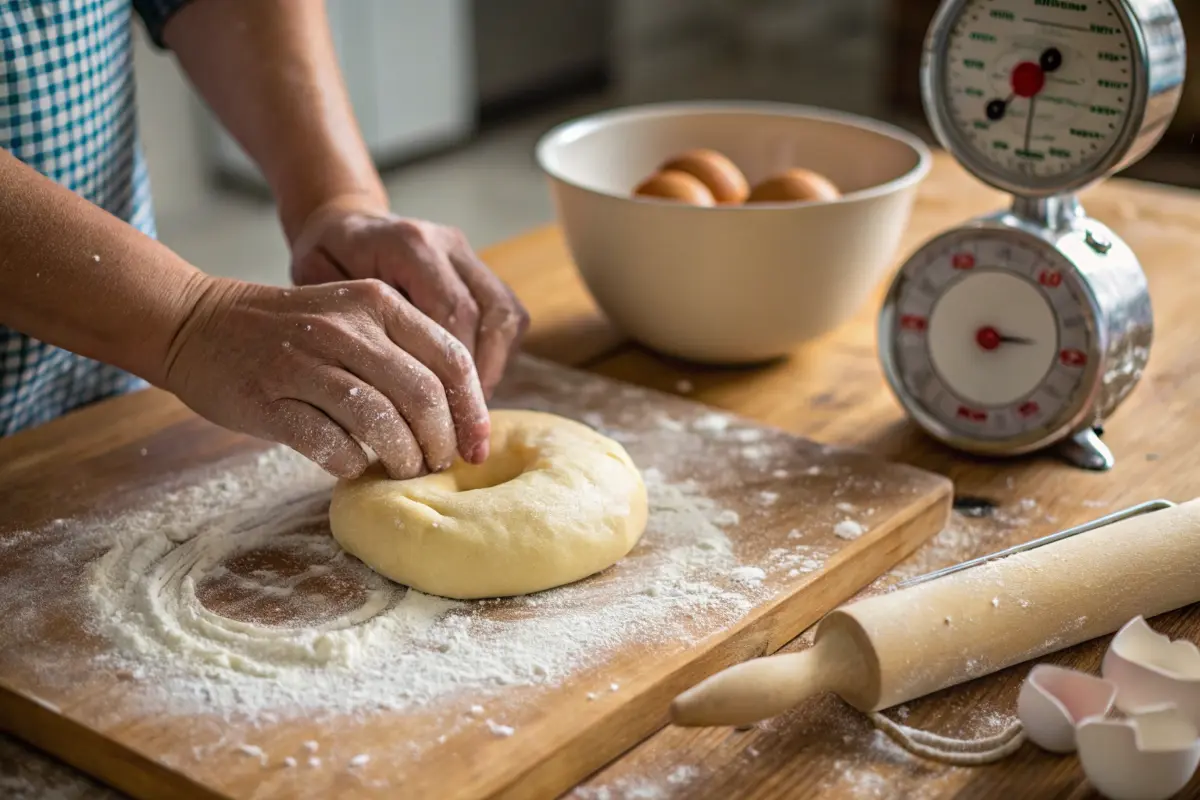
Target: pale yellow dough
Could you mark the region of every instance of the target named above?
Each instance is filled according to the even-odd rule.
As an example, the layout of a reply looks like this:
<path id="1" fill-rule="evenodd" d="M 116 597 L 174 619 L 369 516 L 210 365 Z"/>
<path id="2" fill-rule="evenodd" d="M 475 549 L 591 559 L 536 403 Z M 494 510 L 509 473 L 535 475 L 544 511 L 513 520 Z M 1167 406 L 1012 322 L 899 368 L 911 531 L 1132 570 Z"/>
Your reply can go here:
<path id="1" fill-rule="evenodd" d="M 527 594 L 574 582 L 611 566 L 631 550 L 645 530 L 648 500 L 642 476 L 622 445 L 580 423 L 543 412 L 502 410 L 492 412 L 491 454 L 482 466 L 458 460 L 445 472 L 404 481 L 391 480 L 377 463 L 358 479 L 339 481 L 334 490 L 330 511 L 331 532 L 342 547 L 382 575 L 422 592 L 457 599 L 466 599 Z"/>

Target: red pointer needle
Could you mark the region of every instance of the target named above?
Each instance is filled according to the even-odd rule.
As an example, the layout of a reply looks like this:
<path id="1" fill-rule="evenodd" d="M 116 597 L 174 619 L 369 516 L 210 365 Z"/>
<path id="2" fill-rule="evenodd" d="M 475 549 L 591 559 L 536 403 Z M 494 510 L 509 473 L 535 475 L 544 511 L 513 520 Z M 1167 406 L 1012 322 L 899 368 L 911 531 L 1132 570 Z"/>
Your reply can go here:
<path id="1" fill-rule="evenodd" d="M 990 351 L 997 349 L 1003 343 L 1032 344 L 1032 340 L 1021 337 L 1003 336 L 994 327 L 986 326 L 979 329 L 976 334 L 976 342 L 983 350 Z"/>

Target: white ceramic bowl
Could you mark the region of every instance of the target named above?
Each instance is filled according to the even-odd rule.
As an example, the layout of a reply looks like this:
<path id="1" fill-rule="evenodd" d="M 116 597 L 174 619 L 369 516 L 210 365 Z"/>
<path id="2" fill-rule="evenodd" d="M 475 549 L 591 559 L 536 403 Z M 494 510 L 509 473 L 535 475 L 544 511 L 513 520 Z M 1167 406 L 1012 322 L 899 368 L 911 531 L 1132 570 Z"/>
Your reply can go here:
<path id="1" fill-rule="evenodd" d="M 862 117 L 781 103 L 661 103 L 604 112 L 562 124 L 542 137 L 535 152 L 539 166 L 549 177 L 558 216 L 574 261 L 600 308 L 627 334 L 664 354 L 709 363 L 747 363 L 772 359 L 837 327 L 860 310 L 892 265 L 919 185 L 930 169 L 931 153 L 919 138 L 895 127 Z M 634 187 L 671 155 L 697 146 L 715 149 L 730 157 L 753 183 L 789 167 L 810 168 L 832 179 L 845 195 L 835 202 L 704 207 L 630 196 Z"/>

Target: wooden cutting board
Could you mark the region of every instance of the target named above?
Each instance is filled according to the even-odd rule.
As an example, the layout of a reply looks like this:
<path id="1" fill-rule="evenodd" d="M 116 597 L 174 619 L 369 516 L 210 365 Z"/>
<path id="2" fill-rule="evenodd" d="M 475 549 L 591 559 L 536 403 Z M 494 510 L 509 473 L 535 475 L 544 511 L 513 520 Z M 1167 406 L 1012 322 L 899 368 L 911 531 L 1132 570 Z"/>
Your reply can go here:
<path id="1" fill-rule="evenodd" d="M 145 392 L 56 421 L 63 436 L 87 438 L 72 462 L 52 450 L 8 449 L 0 507 L 0 726 L 140 798 L 537 797 L 559 794 L 665 724 L 672 696 L 726 665 L 777 649 L 944 526 L 953 488 L 943 477 L 854 452 L 837 451 L 679 399 L 526 358 L 506 381 L 495 405 L 546 410 L 584 421 L 621 440 L 647 476 L 653 510 L 647 532 L 634 552 L 617 566 L 576 585 L 526 598 L 454 605 L 387 584 L 332 546 L 324 520 L 329 488 L 323 475 L 283 451 L 211 426 L 159 392 Z M 272 661 L 247 640 L 326 665 L 281 667 L 273 674 L 246 674 Z M 119 408 L 139 423 L 93 428 Z M 249 666 L 221 665 L 249 652 Z M 88 589 L 100 573 L 105 590 Z"/>

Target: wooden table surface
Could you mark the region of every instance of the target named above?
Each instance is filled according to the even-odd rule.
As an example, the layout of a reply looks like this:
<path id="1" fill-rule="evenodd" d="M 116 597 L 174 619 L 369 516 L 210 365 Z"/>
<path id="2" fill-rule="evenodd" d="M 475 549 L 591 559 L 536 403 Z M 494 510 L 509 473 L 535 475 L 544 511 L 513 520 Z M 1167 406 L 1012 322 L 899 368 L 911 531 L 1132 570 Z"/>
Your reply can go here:
<path id="1" fill-rule="evenodd" d="M 874 302 L 838 331 L 796 350 L 787 361 L 754 369 L 705 369 L 662 359 L 634 345 L 608 325 L 576 277 L 558 231 L 548 227 L 489 249 L 484 257 L 527 303 L 534 321 L 526 349 L 533 354 L 655 388 L 688 393 L 695 399 L 828 443 L 854 446 L 950 476 L 963 506 L 948 529 L 872 588 L 1045 534 L 1156 496 L 1179 501 L 1200 495 L 1200 450 L 1193 443 L 1200 426 L 1200 322 L 1195 257 L 1200 251 L 1200 193 L 1114 180 L 1084 195 L 1088 212 L 1112 226 L 1140 255 L 1150 280 L 1158 330 L 1149 369 L 1141 385 L 1107 425 L 1106 440 L 1117 455 L 1117 468 L 1104 474 L 1081 472 L 1046 456 L 1008 462 L 988 462 L 957 456 L 924 438 L 908 424 L 885 386 L 874 351 Z M 664 729 L 574 790 L 574 797 L 616 800 L 620 798 L 947 797 L 1094 798 L 1075 759 L 1048 756 L 1029 744 L 1003 763 L 981 768 L 950 768 L 907 756 L 836 699 L 827 696 L 747 731 Z M 891 711 L 912 725 L 950 735 L 976 735 L 1011 721 L 1026 664 Z M 979 185 L 941 154 L 922 189 L 900 257 L 936 232 L 1003 204 L 1003 196 Z M 0 736 L 0 797 L 110 798 L 119 796 L 16 742 Z M 70 443 L 33 432 L 0 443 L 0 484 L 19 479 L 22 463 L 70 454 Z M 1193 607 L 1150 621 L 1159 631 L 1200 641 L 1200 608 Z M 1052 661 L 1096 671 L 1107 641 L 1096 641 L 1056 655 Z M 1200 798 L 1200 778 L 1182 796 Z M 785 649 L 805 646 L 803 636 Z"/>

